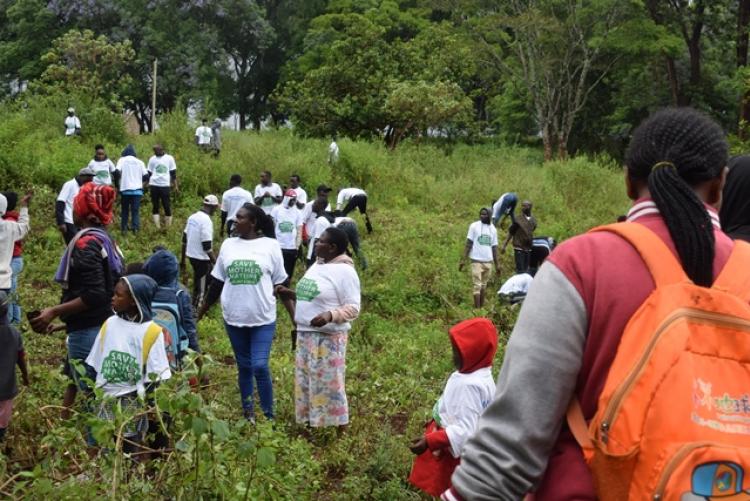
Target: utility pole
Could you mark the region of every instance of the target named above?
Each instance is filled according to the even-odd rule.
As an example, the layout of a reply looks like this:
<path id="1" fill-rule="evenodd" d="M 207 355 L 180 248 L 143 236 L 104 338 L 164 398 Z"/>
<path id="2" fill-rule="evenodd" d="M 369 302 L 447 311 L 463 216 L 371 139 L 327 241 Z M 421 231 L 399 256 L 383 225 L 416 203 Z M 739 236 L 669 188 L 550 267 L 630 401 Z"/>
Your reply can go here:
<path id="1" fill-rule="evenodd" d="M 157 79 L 157 64 L 158 60 L 154 58 L 153 67 L 152 94 L 151 123 L 151 133 L 155 133 L 156 121 L 155 123 L 156 107 L 156 101 Z"/>

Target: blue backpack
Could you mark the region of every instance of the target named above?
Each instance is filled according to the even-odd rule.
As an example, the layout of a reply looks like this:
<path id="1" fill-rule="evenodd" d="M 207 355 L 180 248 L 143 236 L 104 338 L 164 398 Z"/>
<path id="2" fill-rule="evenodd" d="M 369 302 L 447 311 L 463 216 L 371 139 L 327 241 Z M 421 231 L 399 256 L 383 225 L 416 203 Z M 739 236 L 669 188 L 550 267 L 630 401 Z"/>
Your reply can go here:
<path id="1" fill-rule="evenodd" d="M 182 318 L 177 298 L 182 291 L 181 289 L 174 290 L 163 286 L 158 288 L 174 292 L 174 302 L 160 302 L 156 301 L 152 302 L 153 317 L 153 321 L 168 331 L 171 338 L 171 342 L 165 343 L 168 356 L 172 370 L 179 370 L 181 356 L 187 351 L 188 345 L 188 336 L 182 325 Z"/>

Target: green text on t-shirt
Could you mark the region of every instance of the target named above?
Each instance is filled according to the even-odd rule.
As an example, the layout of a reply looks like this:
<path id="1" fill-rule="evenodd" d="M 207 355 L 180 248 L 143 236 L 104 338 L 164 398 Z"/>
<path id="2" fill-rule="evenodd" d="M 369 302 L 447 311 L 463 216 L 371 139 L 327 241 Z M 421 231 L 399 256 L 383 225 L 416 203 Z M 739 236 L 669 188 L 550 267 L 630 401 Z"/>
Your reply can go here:
<path id="1" fill-rule="evenodd" d="M 129 383 L 133 384 L 137 382 L 139 378 L 139 365 L 137 359 L 128 353 L 112 350 L 105 358 L 102 365 L 102 374 L 105 380 L 109 383 Z"/>
<path id="2" fill-rule="evenodd" d="M 232 285 L 254 285 L 258 284 L 262 276 L 262 271 L 259 265 L 253 260 L 248 260 L 240 259 L 238 260 L 234 260 L 227 268 L 227 273 L 229 280 Z"/>
<path id="3" fill-rule="evenodd" d="M 108 170 L 104 169 L 105 170 L 100 170 L 96 172 L 96 178 L 100 180 L 105 181 L 109 179 L 110 175 Z"/>
<path id="4" fill-rule="evenodd" d="M 168 167 L 165 165 L 161 164 L 157 164 L 154 169 L 155 173 L 158 174 L 166 174 L 168 171 Z"/>
<path id="5" fill-rule="evenodd" d="M 307 278 L 303 278 L 297 283 L 296 293 L 297 299 L 303 301 L 311 301 L 317 297 L 320 293 L 317 283 L 313 280 Z"/>
<path id="6" fill-rule="evenodd" d="M 484 235 L 484 234 L 479 236 L 478 241 L 477 239 L 478 244 L 483 245 L 490 246 L 491 244 L 491 237 L 488 235 Z"/>
<path id="7" fill-rule="evenodd" d="M 284 221 L 284 222 L 279 223 L 278 228 L 279 226 L 279 231 L 282 233 L 292 233 L 294 229 L 294 227 L 293 223 L 288 221 Z"/>

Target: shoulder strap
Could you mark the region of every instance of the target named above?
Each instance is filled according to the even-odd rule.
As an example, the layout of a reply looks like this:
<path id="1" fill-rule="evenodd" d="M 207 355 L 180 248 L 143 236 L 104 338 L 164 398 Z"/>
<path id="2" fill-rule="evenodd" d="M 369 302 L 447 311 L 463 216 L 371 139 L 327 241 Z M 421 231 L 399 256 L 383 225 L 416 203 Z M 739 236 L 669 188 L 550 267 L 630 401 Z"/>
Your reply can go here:
<path id="1" fill-rule="evenodd" d="M 99 348 L 100 346 L 100 351 L 103 351 L 104 347 L 104 343 L 106 338 L 106 333 L 107 321 L 105 321 L 100 329 L 100 334 L 99 332 L 100 338 L 100 343 Z"/>
<path id="2" fill-rule="evenodd" d="M 737 240 L 734 244 L 733 249 L 728 260 L 719 275 L 716 279 L 712 287 L 718 289 L 727 291 L 739 297 L 746 302 L 750 302 L 750 272 L 748 268 L 750 261 L 750 244 L 746 242 Z"/>
<path id="3" fill-rule="evenodd" d="M 578 399 L 574 396 L 567 410 L 567 420 L 568 426 L 572 434 L 584 453 L 584 456 L 588 458 L 593 452 L 594 445 L 590 437 L 588 427 L 584 417 L 583 412 Z"/>
<path id="4" fill-rule="evenodd" d="M 162 332 L 162 327 L 154 322 L 153 321 L 148 328 L 144 336 L 142 350 L 142 358 L 144 376 L 146 371 L 146 366 L 149 354 L 151 349 Z"/>
<path id="5" fill-rule="evenodd" d="M 617 223 L 591 229 L 592 233 L 604 231 L 616 234 L 627 241 L 636 249 L 650 271 L 656 286 L 660 287 L 681 282 L 690 281 L 681 266 L 678 260 L 664 242 L 653 232 L 639 223 Z"/>

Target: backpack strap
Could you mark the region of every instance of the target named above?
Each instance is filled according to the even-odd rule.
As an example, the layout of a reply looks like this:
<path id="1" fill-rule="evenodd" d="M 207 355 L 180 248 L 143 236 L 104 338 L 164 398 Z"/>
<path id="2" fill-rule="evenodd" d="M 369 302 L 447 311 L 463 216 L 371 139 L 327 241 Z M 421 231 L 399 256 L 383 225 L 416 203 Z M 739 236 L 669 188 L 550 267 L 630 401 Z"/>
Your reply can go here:
<path id="1" fill-rule="evenodd" d="M 158 337 L 162 332 L 162 327 L 153 321 L 148 328 L 144 336 L 142 350 L 142 358 L 144 376 L 146 371 L 146 366 L 149 354 Z"/>
<path id="2" fill-rule="evenodd" d="M 713 284 L 712 288 L 723 290 L 733 294 L 739 297 L 746 302 L 750 302 L 750 273 L 747 266 L 750 262 L 750 244 L 743 241 L 737 240 L 734 244 L 732 251 L 725 265 Z"/>
<path id="3" fill-rule="evenodd" d="M 567 421 L 569 429 L 582 450 L 584 455 L 587 459 L 593 454 L 594 444 L 590 437 L 587 423 L 586 423 L 580 403 L 577 397 L 574 395 L 567 410 Z"/>
<path id="4" fill-rule="evenodd" d="M 658 235 L 643 225 L 638 223 L 626 222 L 597 227 L 589 231 L 596 232 L 608 232 L 616 234 L 628 242 L 636 249 L 646 265 L 654 280 L 656 287 L 661 287 L 682 282 L 690 282 L 679 261 Z"/>

